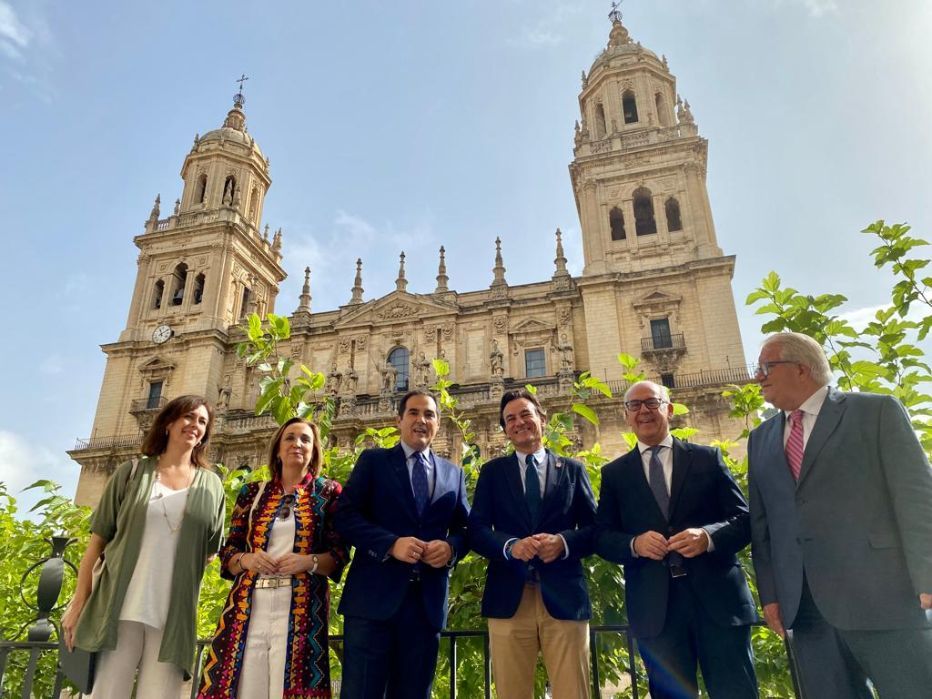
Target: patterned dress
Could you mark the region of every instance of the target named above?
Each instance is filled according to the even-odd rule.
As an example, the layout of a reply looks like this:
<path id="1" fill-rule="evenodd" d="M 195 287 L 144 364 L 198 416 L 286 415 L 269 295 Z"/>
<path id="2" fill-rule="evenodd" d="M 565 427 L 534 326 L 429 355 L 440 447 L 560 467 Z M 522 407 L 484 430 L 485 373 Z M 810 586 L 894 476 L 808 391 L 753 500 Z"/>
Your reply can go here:
<path id="1" fill-rule="evenodd" d="M 278 479 L 268 483 L 253 506 L 260 489 L 258 482 L 245 485 L 240 492 L 234 509 L 228 538 L 221 552 L 222 576 L 234 581 L 206 658 L 198 699 L 236 699 L 241 665 L 248 632 L 253 589 L 257 573 L 248 571 L 235 576 L 230 573 L 231 560 L 239 553 L 267 549 L 270 534 L 284 491 Z M 324 576 L 301 573 L 293 576 L 288 638 L 288 654 L 285 667 L 285 697 L 331 697 L 328 641 L 329 585 Z M 304 554 L 329 552 L 337 562 L 337 569 L 329 576 L 335 581 L 339 579 L 348 557 L 348 550 L 332 525 L 335 502 L 342 489 L 337 482 L 309 475 L 296 487 L 294 552 Z"/>

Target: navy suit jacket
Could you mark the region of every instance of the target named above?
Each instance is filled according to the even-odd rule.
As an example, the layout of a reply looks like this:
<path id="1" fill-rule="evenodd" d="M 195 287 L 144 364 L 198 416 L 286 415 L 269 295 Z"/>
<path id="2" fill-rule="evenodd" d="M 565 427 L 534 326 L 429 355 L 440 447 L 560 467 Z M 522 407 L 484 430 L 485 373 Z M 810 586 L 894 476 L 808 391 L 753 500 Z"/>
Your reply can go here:
<path id="1" fill-rule="evenodd" d="M 806 445 L 798 483 L 794 482 L 787 465 L 783 443 L 785 424 L 783 411 L 755 428 L 748 440 L 753 558 L 762 605 L 778 601 L 784 626 L 792 627 L 797 615 L 804 576 L 819 611 L 834 627 L 856 630 L 878 630 L 932 626 L 932 612 L 920 609 L 918 593 L 932 592 L 932 470 L 902 405 L 894 397 L 864 393 L 844 393 L 830 388 Z"/>
<path id="2" fill-rule="evenodd" d="M 400 607 L 410 585 L 414 564 L 403 563 L 388 554 L 397 537 L 414 536 L 425 541 L 440 539 L 450 543 L 456 562 L 468 552 L 466 529 L 469 512 L 463 470 L 433 453 L 435 484 L 431 501 L 420 518 L 417 513 L 404 452 L 400 444 L 390 449 L 369 449 L 362 453 L 352 471 L 338 502 L 334 521 L 336 529 L 355 550 L 339 608 L 339 613 L 377 621 L 389 620 Z M 420 567 L 421 589 L 427 618 L 435 629 L 442 629 L 446 623 L 449 567 L 434 568 L 423 563 Z"/>
<path id="3" fill-rule="evenodd" d="M 662 632 L 665 624 L 670 581 L 669 569 L 660 561 L 631 555 L 631 543 L 634 537 L 648 531 L 657 531 L 668 537 L 688 528 L 703 527 L 710 533 L 715 550 L 684 560 L 688 582 L 707 613 L 718 624 L 728 626 L 750 624 L 757 620 L 756 606 L 749 591 L 743 570 L 735 554 L 751 542 L 748 505 L 717 449 L 691 444 L 674 438 L 669 523 L 656 502 L 644 472 L 642 458 L 637 448 L 603 467 L 598 517 L 597 551 L 604 559 L 624 565 L 627 614 L 632 629 L 636 637 L 651 638 Z"/>
<path id="4" fill-rule="evenodd" d="M 596 505 L 591 486 L 583 464 L 574 460 L 556 456 L 547 450 L 548 472 L 539 521 L 535 526 L 526 502 L 518 459 L 515 454 L 495 459 L 484 465 L 477 482 L 472 511 L 469 520 L 470 546 L 489 560 L 486 583 L 482 601 L 482 616 L 496 618 L 511 618 L 517 611 L 528 575 L 528 563 L 518 560 L 506 560 L 502 549 L 509 539 L 526 537 L 536 533 L 562 534 L 569 549 L 569 557 L 546 564 L 535 558 L 533 563 L 539 574 L 543 600 L 551 617 L 564 620 L 583 620 L 591 617 L 591 608 L 584 571 L 580 560 L 594 552 L 593 529 Z"/>

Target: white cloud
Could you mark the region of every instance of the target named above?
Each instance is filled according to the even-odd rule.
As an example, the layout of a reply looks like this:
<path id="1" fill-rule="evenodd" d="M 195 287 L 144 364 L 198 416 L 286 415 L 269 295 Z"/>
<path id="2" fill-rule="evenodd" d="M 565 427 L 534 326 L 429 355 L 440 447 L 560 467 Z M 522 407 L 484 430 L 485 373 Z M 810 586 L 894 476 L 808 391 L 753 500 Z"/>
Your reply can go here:
<path id="1" fill-rule="evenodd" d="M 42 446 L 31 444 L 23 437 L 13 432 L 0 430 L 0 480 L 6 484 L 10 493 L 15 495 L 23 488 L 40 479 L 47 478 L 60 481 L 63 476 L 67 477 L 67 467 L 65 459 Z"/>
<path id="2" fill-rule="evenodd" d="M 11 6 L 4 0 L 0 0 L 0 39 L 21 49 L 27 48 L 32 38 L 32 33 L 20 20 Z"/>
<path id="3" fill-rule="evenodd" d="M 869 323 L 874 321 L 877 311 L 887 308 L 889 305 L 879 305 L 860 308 L 847 311 L 839 315 L 839 319 L 846 320 L 856 331 L 862 331 Z M 920 304 L 913 304 L 905 319 L 911 321 L 919 321 L 929 312 Z"/>
<path id="4" fill-rule="evenodd" d="M 802 0 L 803 4 L 810 14 L 815 17 L 820 17 L 824 15 L 837 12 L 839 8 L 835 0 Z"/>
<path id="5" fill-rule="evenodd" d="M 528 47 L 533 48 L 555 46 L 564 42 L 566 38 L 565 30 L 568 21 L 582 13 L 583 9 L 581 2 L 552 2 L 544 5 L 534 5 L 532 10 L 537 16 L 535 21 L 531 22 L 514 38 L 509 41 L 511 45 Z"/>

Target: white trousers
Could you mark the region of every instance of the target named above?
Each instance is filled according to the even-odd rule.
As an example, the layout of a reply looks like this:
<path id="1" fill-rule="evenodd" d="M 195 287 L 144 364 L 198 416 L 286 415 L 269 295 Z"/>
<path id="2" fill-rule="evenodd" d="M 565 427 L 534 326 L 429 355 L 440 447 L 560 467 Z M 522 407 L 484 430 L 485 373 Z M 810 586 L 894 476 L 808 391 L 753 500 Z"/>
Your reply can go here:
<path id="1" fill-rule="evenodd" d="M 138 668 L 136 699 L 161 699 L 179 697 L 183 681 L 182 669 L 175 664 L 159 662 L 158 657 L 163 631 L 138 622 L 119 621 L 116 648 L 112 651 L 104 651 L 99 654 L 93 691 L 90 697 L 94 699 L 128 699 L 131 695 Z"/>
<path id="2" fill-rule="evenodd" d="M 287 642 L 292 589 L 289 585 L 284 587 L 256 589 L 253 592 L 249 623 L 238 691 L 238 699 L 282 699 L 284 692 L 284 676 L 287 652 Z"/>

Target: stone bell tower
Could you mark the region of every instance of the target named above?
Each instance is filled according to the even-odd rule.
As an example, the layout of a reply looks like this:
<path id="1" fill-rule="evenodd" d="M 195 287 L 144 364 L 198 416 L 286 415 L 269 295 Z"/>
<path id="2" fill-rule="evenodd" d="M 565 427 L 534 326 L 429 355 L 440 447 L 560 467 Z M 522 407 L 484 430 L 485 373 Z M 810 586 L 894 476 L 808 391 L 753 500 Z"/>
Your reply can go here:
<path id="1" fill-rule="evenodd" d="M 583 77 L 579 98 L 580 118 L 575 125 L 574 158 L 569 168 L 581 229 L 585 265 L 578 283 L 585 300 L 590 362 L 593 367 L 606 367 L 609 376 L 619 371 L 614 357 L 619 348 L 610 339 L 640 336 L 640 346 L 623 350 L 637 356 L 664 377 L 703 366 L 742 366 L 744 358 L 731 286 L 735 257 L 724 255 L 718 244 L 706 184 L 708 141 L 700 136 L 688 102 L 681 100 L 666 60 L 632 39 L 616 7 L 610 14 L 611 28 L 607 45 Z"/>
<path id="2" fill-rule="evenodd" d="M 244 97 L 240 90 L 221 127 L 196 137 L 180 171 L 184 187 L 169 216 L 161 219 L 161 200 L 157 197 L 143 231 L 133 239 L 140 251 L 137 261 L 137 276 L 126 325 L 117 342 L 103 345 L 107 363 L 91 437 L 71 454 L 83 467 L 77 499 L 81 502 L 92 498 L 91 492 L 105 480 L 108 470 L 125 457 L 130 445 L 138 449 L 139 434 L 147 429 L 157 410 L 172 398 L 189 392 L 203 395 L 216 404 L 220 402 L 225 358 L 229 353 L 231 328 L 250 312 L 273 313 L 279 284 L 286 276 L 281 266 L 282 231 L 270 237 L 268 224 L 260 231 L 264 199 L 270 185 L 269 163 L 246 128 Z M 88 478 L 88 470 L 99 476 Z"/>

